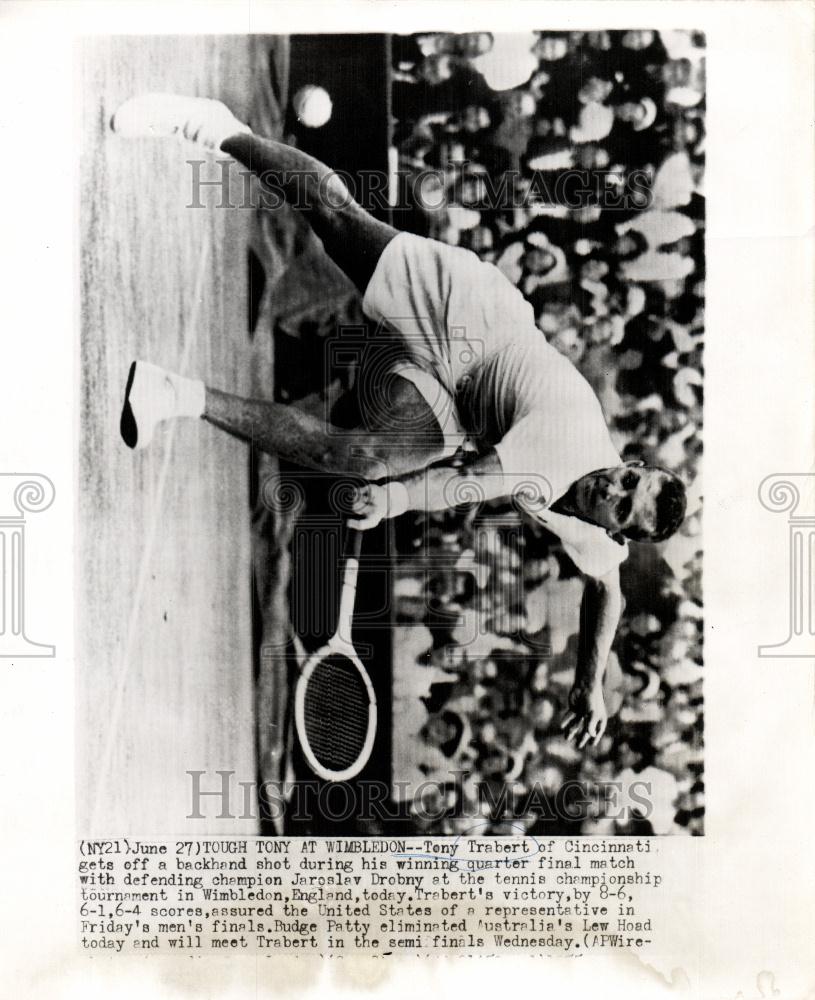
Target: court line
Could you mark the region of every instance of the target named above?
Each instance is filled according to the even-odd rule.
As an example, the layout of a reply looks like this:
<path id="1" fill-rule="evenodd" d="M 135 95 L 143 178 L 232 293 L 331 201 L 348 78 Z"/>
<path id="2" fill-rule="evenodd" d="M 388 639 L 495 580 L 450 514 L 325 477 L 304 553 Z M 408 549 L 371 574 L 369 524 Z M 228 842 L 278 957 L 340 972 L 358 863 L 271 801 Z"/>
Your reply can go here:
<path id="1" fill-rule="evenodd" d="M 156 486 L 154 507 L 141 559 L 129 617 L 124 648 L 116 674 L 116 689 L 102 756 L 102 766 L 97 778 L 93 807 L 90 820 L 90 832 L 95 834 L 96 822 L 103 795 L 108 779 L 115 738 L 118 732 L 118 724 L 122 709 L 124 689 L 131 665 L 130 660 L 137 630 L 142 598 L 147 579 L 168 472 L 172 455 L 177 421 L 171 419 L 166 438 L 166 446 Z M 186 376 L 192 351 L 197 335 L 200 306 L 203 298 L 204 284 L 210 249 L 210 234 L 207 228 L 202 243 L 193 295 L 193 309 L 182 332 L 183 348 L 178 373 Z"/>

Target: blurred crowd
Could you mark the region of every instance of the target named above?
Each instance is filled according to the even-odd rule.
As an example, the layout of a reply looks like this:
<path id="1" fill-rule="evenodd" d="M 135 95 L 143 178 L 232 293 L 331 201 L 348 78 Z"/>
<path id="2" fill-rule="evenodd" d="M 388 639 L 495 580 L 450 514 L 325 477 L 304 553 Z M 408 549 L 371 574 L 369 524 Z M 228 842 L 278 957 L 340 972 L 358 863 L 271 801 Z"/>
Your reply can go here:
<path id="1" fill-rule="evenodd" d="M 416 764 L 413 781 L 428 780 L 428 819 L 415 821 L 429 831 L 455 833 L 471 828 L 475 814 L 495 833 L 560 829 L 588 833 L 701 833 L 703 821 L 702 712 L 701 490 L 704 262 L 704 39 L 693 32 L 537 32 L 526 35 L 430 34 L 394 38 L 393 110 L 403 212 L 396 224 L 471 250 L 495 263 L 533 305 L 541 334 L 573 361 L 595 388 L 623 459 L 642 459 L 678 473 L 689 488 L 688 516 L 677 536 L 660 546 L 634 546 L 623 580 L 627 603 L 606 674 L 606 699 L 614 718 L 599 746 L 580 752 L 562 738 L 558 727 L 574 672 L 582 581 L 553 536 L 507 505 L 495 504 L 406 519 L 399 529 L 401 557 L 397 594 L 401 624 L 396 670 L 406 676 L 414 707 L 402 719 Z M 555 796 L 564 788 L 584 787 L 587 806 L 577 818 L 548 817 L 538 795 Z M 637 780 L 649 786 L 650 808 L 629 799 Z"/>

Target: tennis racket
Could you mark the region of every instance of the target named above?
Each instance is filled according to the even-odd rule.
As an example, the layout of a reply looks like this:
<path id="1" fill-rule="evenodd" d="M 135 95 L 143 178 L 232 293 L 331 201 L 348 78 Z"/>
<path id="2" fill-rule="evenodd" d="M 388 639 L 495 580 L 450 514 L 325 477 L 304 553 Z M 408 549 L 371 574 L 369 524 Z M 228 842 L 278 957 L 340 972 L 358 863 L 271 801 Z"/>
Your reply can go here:
<path id="1" fill-rule="evenodd" d="M 351 639 L 362 532 L 349 527 L 349 532 L 336 631 L 328 641 L 308 659 L 298 680 L 295 692 L 295 727 L 307 764 L 318 777 L 328 781 L 344 781 L 356 776 L 368 762 L 376 732 L 377 714 L 376 698 L 371 681 L 352 644 Z"/>

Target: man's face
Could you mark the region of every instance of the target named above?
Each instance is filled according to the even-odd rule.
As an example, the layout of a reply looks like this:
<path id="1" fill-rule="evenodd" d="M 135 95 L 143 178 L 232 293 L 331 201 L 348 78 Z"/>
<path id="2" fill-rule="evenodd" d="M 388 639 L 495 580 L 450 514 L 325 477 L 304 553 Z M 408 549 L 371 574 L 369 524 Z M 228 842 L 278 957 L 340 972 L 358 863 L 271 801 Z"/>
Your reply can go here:
<path id="1" fill-rule="evenodd" d="M 611 82 L 598 77 L 593 76 L 588 79 L 579 90 L 578 95 L 579 100 L 583 103 L 598 102 L 603 102 L 609 95 L 614 88 Z"/>
<path id="2" fill-rule="evenodd" d="M 645 120 L 646 112 L 645 106 L 640 102 L 624 102 L 617 107 L 617 117 L 621 120 L 636 125 L 640 124 Z"/>
<path id="3" fill-rule="evenodd" d="M 489 228 L 480 225 L 473 228 L 470 232 L 470 249 L 477 251 L 482 251 L 493 247 L 493 237 L 492 232 Z"/>
<path id="4" fill-rule="evenodd" d="M 534 50 L 540 59 L 547 61 L 555 61 L 559 60 L 565 56 L 568 50 L 568 43 L 564 38 L 558 37 L 544 36 L 535 45 Z"/>
<path id="5" fill-rule="evenodd" d="M 628 49 L 638 51 L 647 48 L 653 43 L 654 37 L 654 32 L 649 30 L 634 30 L 624 33 L 622 40 L 622 45 Z"/>
<path id="6" fill-rule="evenodd" d="M 490 120 L 488 111 L 484 108 L 479 106 L 469 105 L 464 111 L 462 125 L 466 131 L 474 132 L 489 126 Z"/>
<path id="7" fill-rule="evenodd" d="M 459 40 L 460 50 L 462 55 L 469 58 L 484 54 L 490 51 L 493 47 L 494 41 L 491 33 L 483 32 L 476 32 L 474 33 L 467 33 L 459 36 Z"/>
<path id="8" fill-rule="evenodd" d="M 608 274 L 608 265 L 603 261 L 591 259 L 585 262 L 581 268 L 581 278 L 586 281 L 599 282 Z"/>
<path id="9" fill-rule="evenodd" d="M 606 149 L 596 145 L 595 144 L 580 144 L 575 151 L 576 160 L 579 167 L 589 170 L 594 169 L 603 169 L 607 167 L 610 161 L 609 155 Z"/>
<path id="10" fill-rule="evenodd" d="M 593 48 L 605 51 L 611 49 L 611 38 L 609 32 L 605 31 L 590 31 L 585 33 L 585 40 L 586 44 Z"/>
<path id="11" fill-rule="evenodd" d="M 614 254 L 619 257 L 623 258 L 635 252 L 638 245 L 636 239 L 629 234 L 622 234 L 615 242 L 613 249 Z"/>
<path id="12" fill-rule="evenodd" d="M 426 58 L 421 65 L 420 70 L 420 76 L 432 85 L 438 84 L 452 77 L 454 65 L 449 55 L 445 54 L 437 56 L 431 56 Z"/>
<path id="13" fill-rule="evenodd" d="M 440 716 L 436 715 L 431 717 L 428 721 L 427 726 L 427 732 L 428 738 L 433 745 L 440 746 L 451 740 L 455 737 L 455 729 L 452 723 L 444 719 Z"/>
<path id="14" fill-rule="evenodd" d="M 691 146 L 695 144 L 699 137 L 699 130 L 696 124 L 691 121 L 679 120 L 676 125 L 675 130 L 676 137 L 679 143 L 684 145 Z"/>
<path id="15" fill-rule="evenodd" d="M 566 327 L 558 329 L 551 339 L 550 342 L 559 352 L 567 357 L 574 363 L 580 360 L 585 350 L 585 345 L 578 331 L 573 327 Z"/>
<path id="16" fill-rule="evenodd" d="M 525 266 L 528 271 L 535 275 L 544 276 L 554 268 L 557 262 L 553 254 L 547 250 L 539 248 L 530 248 L 525 252 L 523 260 Z"/>
<path id="17" fill-rule="evenodd" d="M 508 95 L 503 102 L 506 114 L 513 118 L 524 118 L 534 116 L 537 106 L 536 101 L 534 97 L 530 92 L 515 90 Z"/>
<path id="18" fill-rule="evenodd" d="M 630 528 L 635 527 L 642 531 L 653 532 L 656 525 L 656 501 L 668 476 L 660 470 L 646 468 L 639 463 L 629 463 L 623 466 L 594 471 L 578 480 L 575 492 L 575 502 L 579 512 L 595 523 L 613 533 L 621 533 Z"/>
<path id="19" fill-rule="evenodd" d="M 517 114 L 522 117 L 531 117 L 536 113 L 537 107 L 537 103 L 533 94 L 527 91 L 522 92 L 517 92 L 516 104 L 517 110 Z"/>
<path id="20" fill-rule="evenodd" d="M 668 60 L 664 65 L 662 71 L 663 81 L 667 87 L 684 87 L 690 84 L 692 72 L 692 64 L 689 59 L 685 58 L 674 60 Z"/>

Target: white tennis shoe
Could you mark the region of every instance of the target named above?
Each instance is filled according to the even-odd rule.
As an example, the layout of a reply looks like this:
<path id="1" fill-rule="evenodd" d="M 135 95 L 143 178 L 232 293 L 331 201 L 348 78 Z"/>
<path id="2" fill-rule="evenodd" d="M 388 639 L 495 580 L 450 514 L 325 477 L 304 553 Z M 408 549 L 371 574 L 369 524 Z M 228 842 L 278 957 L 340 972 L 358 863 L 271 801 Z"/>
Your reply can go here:
<path id="1" fill-rule="evenodd" d="M 203 415 L 205 400 L 205 388 L 203 382 L 186 378 L 144 361 L 134 361 L 130 367 L 120 421 L 120 432 L 124 441 L 130 448 L 139 449 L 147 447 L 152 439 L 157 425 L 162 421 L 182 416 L 199 417 Z"/>
<path id="2" fill-rule="evenodd" d="M 149 93 L 130 98 L 117 108 L 111 119 L 110 124 L 113 131 L 126 138 L 149 137 L 160 138 L 173 136 L 189 140 L 211 150 L 217 150 L 225 139 L 240 133 L 250 133 L 251 129 L 237 119 L 223 102 L 211 99 L 161 93 Z"/>

